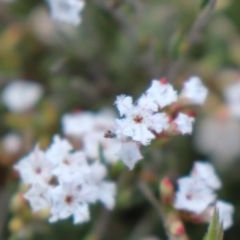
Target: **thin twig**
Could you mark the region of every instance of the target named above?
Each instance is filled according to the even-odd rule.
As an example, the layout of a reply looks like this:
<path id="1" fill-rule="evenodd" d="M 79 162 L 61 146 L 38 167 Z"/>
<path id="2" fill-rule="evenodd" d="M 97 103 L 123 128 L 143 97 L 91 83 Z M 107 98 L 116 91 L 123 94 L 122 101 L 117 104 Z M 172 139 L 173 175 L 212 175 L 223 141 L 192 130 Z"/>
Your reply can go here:
<path id="1" fill-rule="evenodd" d="M 98 220 L 96 221 L 96 225 L 94 226 L 93 233 L 94 239 L 99 240 L 104 239 L 104 236 L 109 226 L 110 221 L 111 217 L 111 213 L 107 210 L 104 208 L 103 207 L 99 214 Z"/>
<path id="2" fill-rule="evenodd" d="M 157 211 L 162 221 L 164 218 L 164 212 L 160 204 L 160 201 L 157 199 L 155 197 L 150 190 L 148 186 L 144 181 L 140 180 L 139 183 L 139 188 L 148 201 L 152 204 Z"/>
<path id="3" fill-rule="evenodd" d="M 205 12 L 201 15 L 200 16 L 195 22 L 190 32 L 189 32 L 187 40 L 189 45 L 193 45 L 198 39 L 199 36 L 206 25 L 210 19 L 211 17 L 217 2 L 217 0 L 210 0 L 208 7 Z"/>
<path id="4" fill-rule="evenodd" d="M 203 30 L 209 21 L 215 8 L 217 1 L 218 0 L 210 0 L 210 1 L 206 9 L 196 20 L 188 34 L 186 38 L 186 46 L 185 50 L 182 54 L 177 61 L 173 62 L 174 63 L 170 65 L 167 75 L 166 75 L 169 80 L 169 81 L 173 81 L 178 72 L 181 67 L 185 64 L 187 55 L 192 46 L 197 42 Z"/>
<path id="5" fill-rule="evenodd" d="M 157 219 L 158 219 L 158 215 L 157 217 L 154 211 L 150 210 L 134 225 L 134 227 L 131 233 L 128 237 L 127 239 L 130 240 L 142 239 L 144 235 L 145 236 L 150 235 L 154 226 L 153 226 Z"/>
<path id="6" fill-rule="evenodd" d="M 177 240 L 173 235 L 169 233 L 167 226 L 165 222 L 166 217 L 165 216 L 164 211 L 159 200 L 154 196 L 148 186 L 144 181 L 140 180 L 139 183 L 139 188 L 148 201 L 150 202 L 157 211 L 160 218 L 163 223 L 164 226 L 167 233 L 168 237 L 169 240 Z"/>

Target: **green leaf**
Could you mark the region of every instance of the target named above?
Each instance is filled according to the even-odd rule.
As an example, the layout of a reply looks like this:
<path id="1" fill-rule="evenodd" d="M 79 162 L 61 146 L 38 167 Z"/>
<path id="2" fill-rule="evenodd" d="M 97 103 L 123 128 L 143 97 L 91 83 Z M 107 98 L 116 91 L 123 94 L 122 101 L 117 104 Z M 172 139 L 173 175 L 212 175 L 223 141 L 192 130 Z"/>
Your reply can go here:
<path id="1" fill-rule="evenodd" d="M 223 231 L 222 224 L 220 223 L 218 211 L 216 208 L 212 217 L 211 222 L 209 226 L 208 231 L 205 237 L 204 236 L 204 240 L 223 240 Z"/>
<path id="2" fill-rule="evenodd" d="M 210 1 L 211 0 L 202 0 L 200 5 L 200 9 L 204 9 L 208 4 Z"/>

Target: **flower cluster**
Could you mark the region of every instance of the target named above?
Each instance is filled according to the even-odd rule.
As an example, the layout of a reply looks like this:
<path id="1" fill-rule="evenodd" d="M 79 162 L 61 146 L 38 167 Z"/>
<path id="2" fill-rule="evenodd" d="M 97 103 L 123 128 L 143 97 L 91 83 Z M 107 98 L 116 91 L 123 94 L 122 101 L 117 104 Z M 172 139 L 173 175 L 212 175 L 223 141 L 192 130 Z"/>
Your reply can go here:
<path id="1" fill-rule="evenodd" d="M 157 80 L 153 80 L 149 89 L 134 103 L 132 97 L 124 95 L 117 96 L 115 103 L 121 117 L 120 119 L 116 119 L 116 127 L 114 131 L 109 133 L 111 136 L 105 136 L 118 139 L 123 144 L 120 150 L 117 154 L 128 167 L 132 169 L 137 161 L 143 158 L 138 147 L 142 145 L 148 145 L 153 139 L 163 136 L 161 135 L 188 134 L 192 133 L 192 125 L 194 121 L 194 117 L 190 114 L 178 111 L 173 114 L 165 112 L 167 106 L 175 104 L 184 100 L 192 104 L 202 104 L 207 96 L 208 91 L 199 78 L 195 76 L 186 81 L 179 96 L 172 86 L 165 79 Z"/>
<path id="2" fill-rule="evenodd" d="M 45 152 L 40 150 L 38 146 L 27 156 L 20 160 L 14 167 L 19 173 L 23 182 L 24 183 L 30 185 L 30 188 L 24 196 L 29 202 L 33 211 L 33 212 L 46 209 L 49 209 L 51 215 L 48 221 L 53 222 L 73 216 L 74 223 L 82 223 L 89 220 L 89 205 L 98 201 L 102 202 L 106 208 L 111 209 L 114 207 L 115 201 L 116 187 L 114 183 L 104 180 L 107 173 L 105 166 L 100 163 L 99 161 L 89 162 L 84 152 L 82 151 L 74 151 L 72 146 L 66 139 L 62 139 L 58 136 L 55 136 L 52 144 Z"/>
<path id="3" fill-rule="evenodd" d="M 213 214 L 215 208 L 218 208 L 220 218 L 222 222 L 224 229 L 229 228 L 232 224 L 232 216 L 234 209 L 232 205 L 224 201 L 218 200 L 215 191 L 221 187 L 221 183 L 218 177 L 215 172 L 213 167 L 210 163 L 204 162 L 198 161 L 200 162 L 195 162 L 192 170 L 190 176 L 182 177 L 177 181 L 178 185 L 178 190 L 175 197 L 174 207 L 179 210 L 189 212 L 192 219 L 199 222 L 209 222 Z"/>
<path id="4" fill-rule="evenodd" d="M 48 3 L 51 11 L 52 18 L 57 21 L 71 23 L 69 24 L 77 25 L 81 23 L 81 18 L 80 14 L 83 9 L 85 5 L 85 2 L 82 0 L 47 0 Z"/>

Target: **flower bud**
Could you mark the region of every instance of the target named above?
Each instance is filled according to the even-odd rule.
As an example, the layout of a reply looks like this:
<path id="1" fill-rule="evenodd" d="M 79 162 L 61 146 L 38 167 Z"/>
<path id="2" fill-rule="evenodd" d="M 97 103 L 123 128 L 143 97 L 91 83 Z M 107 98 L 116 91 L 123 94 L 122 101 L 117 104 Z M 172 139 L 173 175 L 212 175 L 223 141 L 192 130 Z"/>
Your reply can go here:
<path id="1" fill-rule="evenodd" d="M 167 178 L 167 177 L 163 179 L 160 184 L 160 190 L 161 198 L 164 204 L 168 203 L 168 204 L 173 202 L 174 194 L 174 188 L 172 183 L 169 178 Z"/>

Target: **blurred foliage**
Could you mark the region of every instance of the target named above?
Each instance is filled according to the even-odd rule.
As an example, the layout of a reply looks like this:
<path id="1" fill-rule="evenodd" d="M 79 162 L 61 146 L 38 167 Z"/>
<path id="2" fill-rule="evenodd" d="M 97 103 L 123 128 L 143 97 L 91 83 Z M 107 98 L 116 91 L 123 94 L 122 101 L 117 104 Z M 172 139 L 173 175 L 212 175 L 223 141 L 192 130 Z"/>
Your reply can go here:
<path id="1" fill-rule="evenodd" d="M 120 163 L 110 168 L 110 177 L 118 182 L 117 208 L 110 213 L 98 205 L 92 208 L 91 222 L 75 227 L 70 220 L 48 225 L 46 220 L 35 220 L 8 210 L 10 198 L 17 189 L 17 176 L 10 170 L 13 163 L 33 148 L 37 141 L 43 148 L 48 145 L 54 133 L 61 132 L 60 120 L 63 113 L 80 109 L 95 110 L 112 105 L 117 94 L 124 93 L 138 97 L 148 86 L 151 79 L 166 76 L 179 88 L 187 77 L 193 74 L 199 75 L 211 91 L 209 98 L 203 109 L 197 109 L 198 115 L 196 126 L 208 115 L 217 119 L 220 107 L 224 105 L 223 92 L 225 87 L 239 77 L 240 59 L 240 1 L 218 0 L 216 8 L 207 25 L 192 44 L 188 45 L 187 36 L 196 19 L 208 6 L 209 1 L 199 0 L 121 0 L 87 0 L 82 16 L 83 20 L 80 26 L 73 27 L 66 24 L 53 22 L 50 16 L 47 4 L 39 0 L 17 0 L 11 4 L 0 1 L 0 87 L 2 88 L 14 79 L 20 78 L 41 83 L 45 91 L 44 97 L 32 111 L 22 114 L 9 113 L 0 101 L 1 126 L 0 131 L 1 137 L 12 131 L 21 134 L 23 146 L 20 152 L 9 155 L 1 149 L 0 158 L 0 239 L 24 240 L 28 239 L 39 240 L 74 240 L 78 239 L 89 240 L 107 239 L 122 240 L 151 240 L 150 236 L 156 236 L 160 239 L 167 239 L 162 224 L 155 210 L 146 200 L 139 187 L 139 180 L 145 180 L 154 194 L 158 197 L 158 184 L 163 177 L 168 176 L 174 181 L 180 176 L 187 173 L 196 159 L 212 160 L 210 155 L 198 152 L 194 144 L 194 136 L 180 136 L 154 143 L 154 147 L 144 148 L 145 159 L 139 163 L 134 171 L 129 172 Z M 232 161 L 226 169 L 215 161 L 224 186 L 220 196 L 236 206 L 234 226 L 226 232 L 225 239 L 232 240 L 238 239 L 240 234 L 240 198 L 237 194 L 240 180 L 239 169 L 239 158 Z M 199 226 L 189 223 L 186 227 L 191 239 L 200 240 L 206 231 L 206 226 Z M 177 68 L 179 60 L 182 64 Z M 29 209 L 24 213 L 29 214 Z"/>

